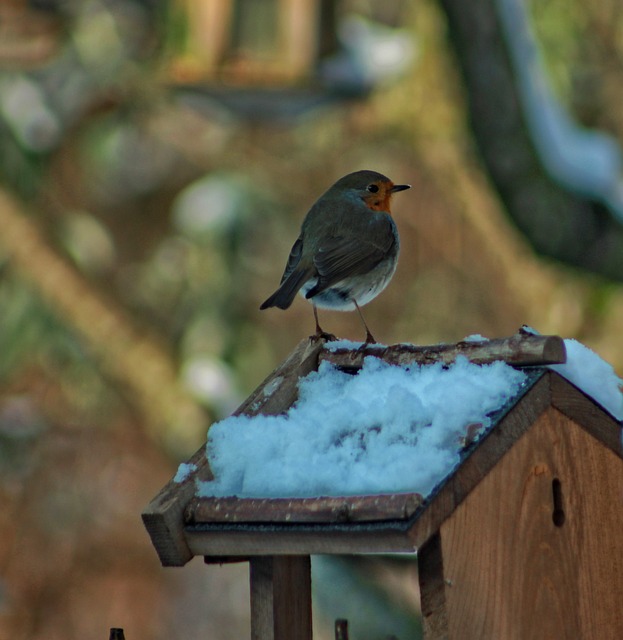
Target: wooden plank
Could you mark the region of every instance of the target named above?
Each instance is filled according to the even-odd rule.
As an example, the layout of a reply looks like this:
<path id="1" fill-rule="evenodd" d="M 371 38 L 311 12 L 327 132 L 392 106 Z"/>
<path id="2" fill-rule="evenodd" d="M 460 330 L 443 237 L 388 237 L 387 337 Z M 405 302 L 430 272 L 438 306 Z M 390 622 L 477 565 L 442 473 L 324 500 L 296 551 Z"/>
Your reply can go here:
<path id="1" fill-rule="evenodd" d="M 550 385 L 553 405 L 618 455 L 623 455 L 623 449 L 621 437 L 621 423 L 616 420 L 591 398 L 586 395 L 566 379 L 554 372 L 550 372 Z"/>
<path id="2" fill-rule="evenodd" d="M 250 561 L 251 631 L 251 640 L 312 640 L 311 571 L 310 555 L 300 556 L 273 556 L 253 557 Z"/>
<path id="3" fill-rule="evenodd" d="M 386 520 L 403 520 L 411 517 L 422 502 L 422 496 L 416 493 L 402 494 L 287 499 L 233 498 L 196 498 L 191 501 L 186 511 L 185 522 L 191 525 L 203 523 L 283 523 L 288 524 L 305 523 L 370 522 Z"/>
<path id="4" fill-rule="evenodd" d="M 183 526 L 183 516 L 186 505 L 191 500 L 195 493 L 195 476 L 199 475 L 207 479 L 211 478 L 211 472 L 205 456 L 205 446 L 203 446 L 190 458 L 189 463 L 196 466 L 196 471 L 188 476 L 183 482 L 177 483 L 171 479 L 142 512 L 142 519 L 163 566 L 182 566 L 191 559 L 193 555 L 187 544 Z"/>
<path id="5" fill-rule="evenodd" d="M 415 548 L 409 535 L 408 526 L 396 527 L 369 524 L 365 525 L 322 526 L 288 527 L 271 524 L 263 526 L 257 525 L 236 525 L 232 527 L 225 527 L 186 529 L 186 539 L 192 554 L 212 557 L 238 555 L 244 556 L 265 555 L 336 554 L 392 553 L 414 553 Z"/>
<path id="6" fill-rule="evenodd" d="M 440 529 L 449 638 L 503 638 L 507 640 L 524 640 L 528 638 L 555 638 L 559 640 L 613 640 L 623 637 L 623 610 L 619 604 L 623 588 L 623 493 L 623 460 L 557 409 L 551 407 L 541 415 L 531 429 L 517 441 L 500 462 L 457 508 Z"/>
<path id="7" fill-rule="evenodd" d="M 419 346 L 408 344 L 398 344 L 385 347 L 377 345 L 364 345 L 357 349 L 333 349 L 330 345 L 320 353 L 319 361 L 328 361 L 337 366 L 347 369 L 357 369 L 362 367 L 364 358 L 371 355 L 379 358 L 390 364 L 404 365 L 415 364 L 432 364 L 438 362 L 449 364 L 455 361 L 457 357 L 462 356 L 477 364 L 487 364 L 500 360 L 516 366 L 527 366 L 564 363 L 566 359 L 566 351 L 563 339 L 558 336 L 543 336 L 518 333 L 508 338 L 478 341 L 466 341 L 455 344 L 443 344 L 427 346 Z"/>
<path id="8" fill-rule="evenodd" d="M 439 530 L 442 524 L 455 510 L 476 486 L 480 483 L 502 458 L 530 428 L 550 404 L 550 389 L 547 374 L 544 374 L 499 423 L 495 428 L 491 430 L 467 457 L 462 462 L 459 468 L 424 505 L 421 515 L 414 521 L 409 534 L 415 547 L 420 548 Z"/>

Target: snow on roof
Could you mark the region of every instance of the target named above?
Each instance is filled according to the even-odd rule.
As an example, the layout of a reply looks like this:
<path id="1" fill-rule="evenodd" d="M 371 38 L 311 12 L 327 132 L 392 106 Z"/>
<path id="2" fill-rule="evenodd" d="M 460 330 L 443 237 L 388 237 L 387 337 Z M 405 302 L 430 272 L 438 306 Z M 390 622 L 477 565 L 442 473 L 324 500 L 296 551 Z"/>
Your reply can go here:
<path id="1" fill-rule="evenodd" d="M 616 375 L 612 366 L 583 344 L 574 339 L 566 339 L 565 344 L 567 355 L 567 360 L 565 364 L 557 365 L 550 365 L 550 368 L 558 373 L 580 389 L 598 403 L 616 419 L 620 421 L 623 420 L 623 380 Z"/>
<path id="2" fill-rule="evenodd" d="M 471 423 L 488 424 L 487 416 L 517 394 L 525 374 L 501 362 L 485 366 L 475 365 L 462 358 L 446 369 L 440 364 L 406 367 L 389 365 L 375 357 L 368 357 L 356 375 L 343 372 L 326 363 L 300 381 L 298 402 L 285 414 L 277 416 L 231 417 L 212 426 L 209 432 L 207 450 L 215 481 L 200 483 L 199 496 L 302 497 L 322 495 L 348 495 L 412 491 L 426 494 L 459 463 L 461 440 Z"/>
<path id="3" fill-rule="evenodd" d="M 417 492 L 425 496 L 459 464 L 463 439 L 476 426 L 483 429 L 491 425 L 491 416 L 497 413 L 529 383 L 527 374 L 500 361 L 487 365 L 476 365 L 461 356 L 450 367 L 441 364 L 402 366 L 390 365 L 375 357 L 367 357 L 361 370 L 355 375 L 341 371 L 324 361 L 318 369 L 299 381 L 299 400 L 283 415 L 233 416 L 213 425 L 208 433 L 207 454 L 215 480 L 197 482 L 197 495 L 201 497 L 298 497 Z M 611 367 L 592 351 L 575 341 L 565 341 L 568 349 L 568 363 L 551 367 L 600 402 L 617 420 L 623 418 L 623 398 L 619 386 L 621 382 Z M 185 478 L 189 470 L 185 466 L 176 477 Z"/>

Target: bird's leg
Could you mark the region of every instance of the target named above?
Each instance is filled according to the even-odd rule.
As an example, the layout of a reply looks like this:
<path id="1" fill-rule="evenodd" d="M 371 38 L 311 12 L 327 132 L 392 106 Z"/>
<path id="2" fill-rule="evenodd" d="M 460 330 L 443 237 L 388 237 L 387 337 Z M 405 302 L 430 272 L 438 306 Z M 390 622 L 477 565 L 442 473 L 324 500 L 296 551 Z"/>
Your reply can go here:
<path id="1" fill-rule="evenodd" d="M 371 333 L 366 323 L 360 308 L 356 301 L 353 298 L 353 302 L 359 315 L 362 322 L 366 330 L 366 337 L 365 344 L 375 344 L 377 342 Z"/>
<path id="2" fill-rule="evenodd" d="M 321 327 L 320 326 L 319 322 L 317 309 L 316 305 L 312 303 L 315 322 L 316 328 L 316 335 L 318 336 L 322 335 L 323 332 Z"/>
<path id="3" fill-rule="evenodd" d="M 313 337 L 317 339 L 323 339 L 327 341 L 334 341 L 338 338 L 333 334 L 328 333 L 322 330 L 319 323 L 318 314 L 316 305 L 312 302 L 314 316 L 315 320 L 316 328 L 316 332 Z"/>

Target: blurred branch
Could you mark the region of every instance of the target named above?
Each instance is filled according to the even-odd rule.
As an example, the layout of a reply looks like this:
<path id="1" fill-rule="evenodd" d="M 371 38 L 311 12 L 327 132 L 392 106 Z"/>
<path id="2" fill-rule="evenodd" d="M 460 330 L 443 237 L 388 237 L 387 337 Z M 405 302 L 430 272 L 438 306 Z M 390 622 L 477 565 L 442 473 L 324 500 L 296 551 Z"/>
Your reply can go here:
<path id="1" fill-rule="evenodd" d="M 95 291 L 92 285 L 51 248 L 31 217 L 27 216 L 19 202 L 4 190 L 0 190 L 0 243 L 10 262 L 23 277 L 31 282 L 47 304 L 85 339 L 101 369 L 142 416 L 151 433 L 176 454 L 185 454 L 194 449 L 207 427 L 208 417 L 179 384 L 175 365 L 171 357 L 154 336 L 138 326 L 110 300 Z"/>
<path id="2" fill-rule="evenodd" d="M 568 118 L 551 94 L 540 69 L 526 16 L 513 0 L 477 0 L 468 6 L 460 0 L 439 0 L 448 20 L 449 36 L 465 83 L 472 129 L 485 165 L 510 216 L 539 252 L 575 266 L 618 280 L 623 280 L 623 225 L 616 219 L 623 192 L 623 178 L 620 174 L 620 150 L 605 135 L 581 130 Z"/>

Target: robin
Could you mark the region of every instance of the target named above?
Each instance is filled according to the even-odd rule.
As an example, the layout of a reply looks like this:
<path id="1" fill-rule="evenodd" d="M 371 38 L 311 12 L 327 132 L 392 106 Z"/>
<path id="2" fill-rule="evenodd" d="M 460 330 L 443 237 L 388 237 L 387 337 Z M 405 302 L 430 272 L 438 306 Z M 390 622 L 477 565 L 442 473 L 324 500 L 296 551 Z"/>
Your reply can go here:
<path id="1" fill-rule="evenodd" d="M 387 177 L 374 171 L 361 170 L 342 177 L 319 198 L 307 214 L 302 224 L 300 235 L 292 247 L 279 288 L 260 306 L 262 310 L 271 307 L 287 309 L 298 292 L 312 303 L 316 325 L 316 336 L 334 340 L 332 335 L 324 332 L 319 325 L 317 307 L 344 311 L 357 310 L 366 331 L 366 343 L 376 342 L 364 320 L 360 307 L 374 299 L 387 285 L 395 272 L 399 250 L 399 238 L 396 226 L 391 216 L 390 203 L 393 194 L 410 188 L 410 185 L 396 185 Z"/>

